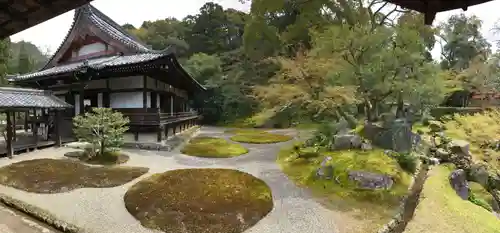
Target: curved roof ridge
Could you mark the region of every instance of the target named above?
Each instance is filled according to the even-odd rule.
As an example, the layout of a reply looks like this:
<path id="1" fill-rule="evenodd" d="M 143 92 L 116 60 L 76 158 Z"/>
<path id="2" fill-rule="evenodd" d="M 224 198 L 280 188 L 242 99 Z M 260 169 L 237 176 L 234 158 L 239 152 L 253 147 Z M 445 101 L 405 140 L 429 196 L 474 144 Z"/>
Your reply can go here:
<path id="1" fill-rule="evenodd" d="M 86 4 L 74 10 L 75 11 L 72 24 L 66 35 L 56 51 L 46 63 L 39 71 L 47 69 L 54 65 L 54 60 L 57 56 L 66 46 L 68 40 L 75 30 L 81 25 L 82 17 L 85 17 L 86 22 L 93 24 L 103 33 L 115 40 L 119 41 L 125 46 L 133 50 L 137 53 L 163 53 L 164 50 L 155 50 L 151 49 L 143 42 L 120 26 L 113 20 L 96 8 L 90 4 Z"/>
<path id="2" fill-rule="evenodd" d="M 75 29 L 76 23 L 78 22 L 78 18 L 81 17 L 81 13 L 83 6 L 79 7 L 80 8 L 75 9 L 75 13 L 73 17 L 73 21 L 66 35 L 60 44 L 57 49 L 51 57 L 38 71 L 40 71 L 49 68 L 48 65 L 52 63 L 55 57 L 60 51 L 68 38 Z M 87 4 L 85 5 L 90 5 L 88 4 Z"/>
<path id="3" fill-rule="evenodd" d="M 146 47 L 148 46 L 142 41 L 134 35 L 130 33 L 108 16 L 95 7 L 90 4 L 86 4 L 85 6 L 89 7 L 89 10 L 93 12 L 93 13 L 97 15 L 104 20 L 104 21 L 117 29 L 123 34 L 127 36 Z"/>

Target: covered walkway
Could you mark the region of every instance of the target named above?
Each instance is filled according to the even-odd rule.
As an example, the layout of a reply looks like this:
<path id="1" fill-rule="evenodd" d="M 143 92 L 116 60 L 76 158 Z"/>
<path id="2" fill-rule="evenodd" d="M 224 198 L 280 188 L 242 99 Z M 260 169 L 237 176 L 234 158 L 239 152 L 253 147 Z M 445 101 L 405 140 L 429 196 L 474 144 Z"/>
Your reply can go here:
<path id="1" fill-rule="evenodd" d="M 61 100 L 48 91 L 23 88 L 0 87 L 0 112 L 3 113 L 0 117 L 0 130 L 4 140 L 0 149 L 0 153 L 12 157 L 15 152 L 53 145 L 61 146 L 62 142 L 60 122 L 61 122 L 61 110 L 73 107 Z M 22 119 L 24 117 L 24 132 L 18 135 L 16 120 Z M 28 134 L 28 128 L 32 130 Z"/>

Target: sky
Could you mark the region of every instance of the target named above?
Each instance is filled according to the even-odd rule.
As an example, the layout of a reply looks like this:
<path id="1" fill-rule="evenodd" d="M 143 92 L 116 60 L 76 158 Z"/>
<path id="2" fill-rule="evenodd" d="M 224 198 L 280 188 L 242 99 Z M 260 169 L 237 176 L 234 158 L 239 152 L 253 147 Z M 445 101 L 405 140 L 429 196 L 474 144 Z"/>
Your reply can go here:
<path id="1" fill-rule="evenodd" d="M 219 4 L 225 8 L 233 8 L 242 11 L 248 12 L 250 8 L 249 4 L 243 4 L 236 0 L 212 0 L 208 1 L 204 0 L 114 0 L 95 0 L 90 3 L 105 14 L 115 21 L 120 25 L 127 23 L 134 25 L 136 27 L 140 27 L 143 21 L 151 21 L 173 17 L 180 19 L 184 18 L 185 16 L 197 14 L 202 6 L 207 2 L 214 2 Z M 55 52 L 59 46 L 69 30 L 73 20 L 74 10 L 73 10 L 33 27 L 11 36 L 11 41 L 17 42 L 22 40 L 30 42 L 36 45 L 43 51 Z"/>
<path id="2" fill-rule="evenodd" d="M 208 1 L 204 0 L 182 0 L 178 1 L 168 0 L 95 0 L 91 3 L 97 8 L 121 25 L 129 23 L 137 27 L 141 25 L 143 21 L 152 21 L 169 17 L 173 17 L 181 19 L 188 15 L 196 14 L 201 6 Z M 16 42 L 21 40 L 28 41 L 38 46 L 42 51 L 51 53 L 56 50 L 66 35 L 71 25 L 74 11 L 70 11 L 43 23 L 11 36 L 11 40 Z M 500 39 L 500 35 L 495 35 L 491 30 L 494 24 L 500 19 L 500 15 L 493 9 L 500 9 L 500 0 L 494 0 L 490 2 L 470 7 L 465 13 L 462 9 L 438 13 L 434 22 L 436 24 L 446 21 L 451 15 L 463 12 L 467 15 L 477 15 L 483 22 L 482 33 L 494 46 L 497 39 Z M 225 8 L 232 8 L 243 11 L 248 12 L 250 7 L 249 4 L 243 4 L 236 0 L 210 0 L 221 5 Z M 434 58 L 438 58 L 440 52 L 438 43 L 432 53 Z"/>

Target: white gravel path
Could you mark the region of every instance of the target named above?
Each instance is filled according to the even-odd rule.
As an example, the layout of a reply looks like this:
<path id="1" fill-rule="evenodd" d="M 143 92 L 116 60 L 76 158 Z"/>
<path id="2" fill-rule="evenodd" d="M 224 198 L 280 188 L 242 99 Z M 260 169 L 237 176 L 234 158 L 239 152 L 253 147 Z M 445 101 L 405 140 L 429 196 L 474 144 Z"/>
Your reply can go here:
<path id="1" fill-rule="evenodd" d="M 183 168 L 228 168 L 240 170 L 251 174 L 263 180 L 271 187 L 274 201 L 274 208 L 268 215 L 244 233 L 334 233 L 338 231 L 333 221 L 335 213 L 314 201 L 306 191 L 294 185 L 281 171 L 275 161 L 279 149 L 284 143 L 266 145 L 258 145 L 244 144 L 251 150 L 248 154 L 233 158 L 225 159 L 218 159 L 200 158 L 182 155 L 178 150 L 170 152 L 142 151 L 130 151 L 130 161 L 125 165 L 150 167 L 150 171 L 143 176 L 122 186 L 113 188 L 86 188 L 58 194 L 35 194 L 0 185 L 0 192 L 47 210 L 62 220 L 83 228 L 89 233 L 144 233 L 157 232 L 144 227 L 126 211 L 123 201 L 123 197 L 128 188 L 143 178 L 156 173 Z M 16 156 L 12 159 L 0 158 L 0 167 L 16 162 L 38 158 L 62 158 L 64 153 L 74 149 L 64 148 L 50 148 Z M 216 136 L 227 138 L 231 135 L 224 134 L 224 129 L 212 127 L 203 127 L 199 135 Z M 295 134 L 295 131 L 283 130 L 283 133 Z"/>

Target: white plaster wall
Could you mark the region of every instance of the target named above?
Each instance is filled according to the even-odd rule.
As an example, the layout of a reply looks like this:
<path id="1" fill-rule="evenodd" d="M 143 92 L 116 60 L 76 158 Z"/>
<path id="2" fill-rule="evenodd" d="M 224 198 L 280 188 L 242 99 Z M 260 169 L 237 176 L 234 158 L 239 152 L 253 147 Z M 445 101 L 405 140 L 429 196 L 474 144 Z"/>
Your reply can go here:
<path id="1" fill-rule="evenodd" d="M 109 79 L 110 81 L 110 89 L 114 90 L 125 89 L 138 88 L 142 88 L 143 86 L 143 77 L 141 76 L 133 76 L 129 77 L 126 77 Z"/>
<path id="2" fill-rule="evenodd" d="M 122 93 L 111 93 L 110 96 L 110 107 L 113 108 L 142 108 L 143 106 L 143 93 L 141 92 L 124 92 Z"/>
<path id="3" fill-rule="evenodd" d="M 106 45 L 103 43 L 98 42 L 96 43 L 85 45 L 79 49 L 77 53 L 79 55 L 77 56 L 82 56 L 93 53 L 99 52 L 106 51 Z"/>

